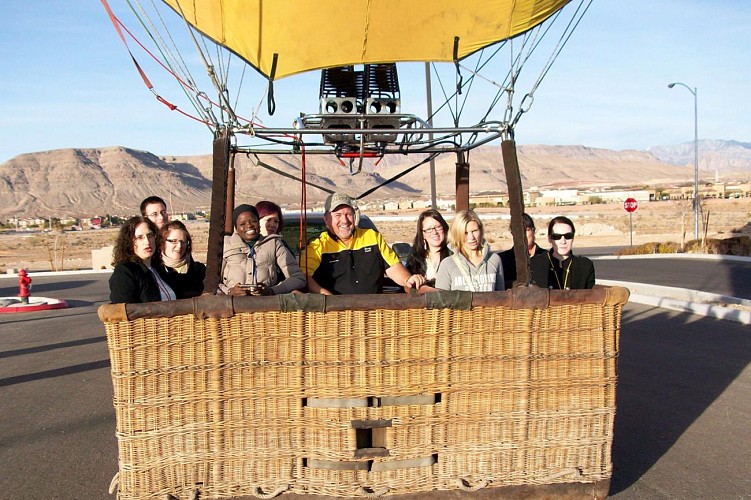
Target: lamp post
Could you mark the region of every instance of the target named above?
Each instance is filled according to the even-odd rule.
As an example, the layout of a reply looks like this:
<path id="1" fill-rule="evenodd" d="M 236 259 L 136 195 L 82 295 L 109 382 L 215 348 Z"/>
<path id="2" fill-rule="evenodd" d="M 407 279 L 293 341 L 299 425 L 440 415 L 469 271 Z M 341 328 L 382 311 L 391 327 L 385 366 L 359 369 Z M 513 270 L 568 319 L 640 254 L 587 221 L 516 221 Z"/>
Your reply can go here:
<path id="1" fill-rule="evenodd" d="M 694 96 L 694 182 L 694 198 L 693 203 L 695 223 L 695 239 L 699 238 L 700 217 L 699 214 L 699 181 L 698 158 L 698 102 L 697 89 L 696 87 L 692 88 L 685 84 L 680 82 L 675 82 L 668 84 L 668 89 L 678 85 L 679 85 L 687 89 Z"/>

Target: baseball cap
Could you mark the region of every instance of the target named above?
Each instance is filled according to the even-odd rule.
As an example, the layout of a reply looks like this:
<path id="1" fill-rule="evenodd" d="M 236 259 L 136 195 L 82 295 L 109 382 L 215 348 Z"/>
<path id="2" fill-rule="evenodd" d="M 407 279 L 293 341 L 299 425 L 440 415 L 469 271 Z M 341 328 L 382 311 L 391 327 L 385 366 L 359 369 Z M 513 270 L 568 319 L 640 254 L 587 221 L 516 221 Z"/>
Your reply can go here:
<path id="1" fill-rule="evenodd" d="M 345 205 L 352 207 L 353 209 L 356 208 L 356 204 L 353 201 L 348 195 L 341 193 L 331 193 L 327 198 L 325 202 L 325 213 L 331 212 L 340 206 Z"/>

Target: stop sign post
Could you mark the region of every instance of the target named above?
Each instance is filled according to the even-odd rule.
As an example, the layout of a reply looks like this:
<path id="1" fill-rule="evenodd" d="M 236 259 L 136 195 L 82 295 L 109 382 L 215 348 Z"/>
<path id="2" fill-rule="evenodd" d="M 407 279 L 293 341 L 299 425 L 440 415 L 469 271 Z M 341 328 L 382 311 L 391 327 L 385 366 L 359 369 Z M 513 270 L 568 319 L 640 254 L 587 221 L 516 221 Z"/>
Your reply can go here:
<path id="1" fill-rule="evenodd" d="M 632 218 L 632 214 L 636 211 L 638 207 L 638 203 L 636 199 L 629 197 L 624 202 L 624 209 L 629 213 L 630 233 L 630 245 L 633 246 L 633 233 Z"/>

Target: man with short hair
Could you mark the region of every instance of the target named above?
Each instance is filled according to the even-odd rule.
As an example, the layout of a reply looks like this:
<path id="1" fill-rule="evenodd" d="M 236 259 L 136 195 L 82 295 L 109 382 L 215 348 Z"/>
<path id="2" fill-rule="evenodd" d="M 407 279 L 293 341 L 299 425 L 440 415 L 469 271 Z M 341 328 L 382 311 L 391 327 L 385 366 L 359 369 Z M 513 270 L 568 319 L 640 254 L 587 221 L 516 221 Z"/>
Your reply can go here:
<path id="1" fill-rule="evenodd" d="M 513 246 L 509 249 L 498 253 L 502 261 L 505 285 L 505 289 L 511 289 L 517 278 L 515 254 Z M 545 252 L 535 241 L 535 226 L 534 221 L 528 213 L 523 213 L 522 217 L 528 253 L 530 258 Z"/>
<path id="2" fill-rule="evenodd" d="M 324 218 L 327 230 L 309 244 L 302 254 L 300 264 L 307 277 L 309 292 L 328 295 L 383 293 L 384 273 L 398 285 L 417 289 L 424 284 L 425 278 L 421 275 L 413 275 L 402 265 L 397 255 L 388 245 L 380 233 L 372 229 L 363 229 L 356 226 L 356 205 L 350 197 L 341 193 L 333 193 L 326 199 Z"/>
<path id="3" fill-rule="evenodd" d="M 141 202 L 140 209 L 141 215 L 148 218 L 156 224 L 157 228 L 161 230 L 162 227 L 169 223 L 170 219 L 169 214 L 167 210 L 165 201 L 161 198 L 157 196 L 149 196 Z"/>

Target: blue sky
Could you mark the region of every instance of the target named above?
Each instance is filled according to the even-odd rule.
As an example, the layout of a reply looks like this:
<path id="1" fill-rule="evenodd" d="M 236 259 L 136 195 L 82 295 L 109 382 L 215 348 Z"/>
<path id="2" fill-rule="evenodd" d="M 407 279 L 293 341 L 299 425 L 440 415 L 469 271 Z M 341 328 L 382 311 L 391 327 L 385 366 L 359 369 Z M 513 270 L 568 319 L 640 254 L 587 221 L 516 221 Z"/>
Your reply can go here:
<path id="1" fill-rule="evenodd" d="M 674 80 L 698 89 L 700 138 L 751 141 L 751 57 L 747 51 L 751 43 L 751 3 L 746 0 L 627 0 L 596 0 L 538 90 L 531 110 L 523 116 L 515 132 L 518 144 L 582 145 L 620 150 L 681 143 L 693 140 L 693 95 L 683 87 L 666 88 Z M 206 154 L 211 152 L 211 135 L 206 127 L 167 109 L 144 86 L 99 1 L 76 2 L 4 0 L 0 42 L 0 110 L 0 164 L 18 154 L 62 148 L 84 148 L 120 145 L 164 155 Z M 276 85 L 277 114 L 263 121 L 268 126 L 289 126 L 299 112 L 318 112 L 318 73 L 281 79 Z M 408 65 L 400 69 L 403 109 L 424 116 L 423 65 Z M 154 82 L 159 93 L 190 111 L 180 92 L 142 52 L 133 51 Z M 262 96 L 263 82 L 248 75 L 245 87 L 250 89 L 247 99 L 254 107 Z M 114 10 L 126 20 L 123 0 L 110 0 Z M 493 89 L 479 85 L 473 90 L 480 99 Z"/>

